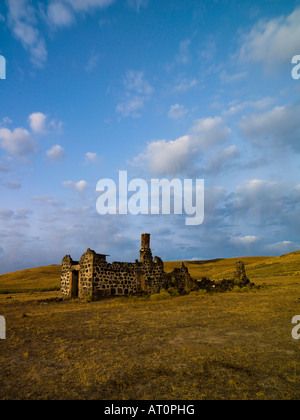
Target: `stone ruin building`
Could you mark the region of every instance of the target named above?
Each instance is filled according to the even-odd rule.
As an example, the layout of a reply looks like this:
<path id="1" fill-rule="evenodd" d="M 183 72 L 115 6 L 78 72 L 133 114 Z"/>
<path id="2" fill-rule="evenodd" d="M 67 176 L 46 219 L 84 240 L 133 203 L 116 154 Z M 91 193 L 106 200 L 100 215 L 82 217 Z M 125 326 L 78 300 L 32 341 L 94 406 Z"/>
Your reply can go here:
<path id="1" fill-rule="evenodd" d="M 224 279 L 220 281 L 212 281 L 204 277 L 200 280 L 191 277 L 186 266 L 182 263 L 180 268 L 176 268 L 170 273 L 165 273 L 163 261 L 158 257 L 153 258 L 150 246 L 150 234 L 142 234 L 141 239 L 140 260 L 133 263 L 123 262 L 118 262 L 108 263 L 106 260 L 107 255 L 102 254 L 98 254 L 94 251 L 89 249 L 84 253 L 79 261 L 73 261 L 69 254 L 62 259 L 61 292 L 61 298 L 68 299 L 90 297 L 97 299 L 104 297 L 130 295 L 136 294 L 143 295 L 148 295 L 159 293 L 161 289 L 168 289 L 171 287 L 176 290 L 180 295 L 190 291 L 205 290 L 209 292 L 221 292 L 233 289 L 236 284 L 241 287 L 246 286 L 255 286 L 249 280 L 246 275 L 244 263 L 240 261 L 236 263 L 236 268 L 235 273 L 232 279 Z"/>
<path id="2" fill-rule="evenodd" d="M 62 259 L 61 297 L 65 299 L 88 297 L 98 298 L 112 296 L 118 296 L 136 294 L 145 294 L 150 295 L 155 293 L 159 293 L 162 288 L 175 287 L 179 293 L 183 293 L 193 282 L 186 266 L 182 263 L 181 267 L 176 269 L 170 274 L 165 274 L 163 261 L 158 257 L 153 258 L 150 246 L 150 234 L 142 234 L 141 239 L 140 260 L 133 263 L 121 262 L 108 263 L 106 260 L 107 255 L 98 254 L 94 251 L 89 249 L 84 253 L 79 261 L 73 261 L 69 254 Z"/>

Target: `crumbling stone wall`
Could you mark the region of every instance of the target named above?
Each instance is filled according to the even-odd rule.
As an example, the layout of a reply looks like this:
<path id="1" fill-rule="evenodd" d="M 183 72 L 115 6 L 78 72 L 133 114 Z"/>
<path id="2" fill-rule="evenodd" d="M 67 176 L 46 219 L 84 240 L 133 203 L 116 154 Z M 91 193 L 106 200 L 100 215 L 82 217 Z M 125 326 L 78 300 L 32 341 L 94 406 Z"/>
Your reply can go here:
<path id="1" fill-rule="evenodd" d="M 108 263 L 104 254 L 96 254 L 95 251 L 88 249 L 82 256 L 79 262 L 73 261 L 70 255 L 66 255 L 62 261 L 61 290 L 61 297 L 67 299 L 78 297 L 85 297 L 92 296 L 96 298 L 111 296 L 117 296 L 135 294 L 145 294 L 149 295 L 159 293 L 162 288 L 167 289 L 171 287 L 174 288 L 181 294 L 187 293 L 194 290 L 204 289 L 208 291 L 223 291 L 230 290 L 236 285 L 243 287 L 243 286 L 251 284 L 246 275 L 244 263 L 240 261 L 236 264 L 236 270 L 233 278 L 216 282 L 203 278 L 200 281 L 192 278 L 189 273 L 188 269 L 183 262 L 181 267 L 168 274 L 164 273 L 164 265 L 162 260 L 158 257 L 152 257 L 152 253 L 150 247 L 150 234 L 143 234 L 142 238 L 140 254 L 140 261 L 136 260 L 135 263 L 119 262 Z"/>
<path id="2" fill-rule="evenodd" d="M 166 275 L 166 284 L 165 288 L 167 289 L 170 287 L 177 289 L 180 294 L 187 293 L 192 290 L 196 290 L 197 286 L 197 281 L 190 276 L 188 269 L 185 265 L 186 264 L 182 263 L 180 268 L 176 268 L 170 273 Z"/>
<path id="3" fill-rule="evenodd" d="M 145 284 L 145 288 L 142 292 L 150 294 L 159 293 L 161 288 L 164 286 L 165 275 L 163 267 L 159 263 L 155 262 L 149 262 L 145 264 L 144 264 L 139 268 L 144 272 Z"/>
<path id="4" fill-rule="evenodd" d="M 78 296 L 82 297 L 92 295 L 93 289 L 93 270 L 96 253 L 88 248 L 85 254 L 83 254 L 79 262 L 79 279 Z"/>
<path id="5" fill-rule="evenodd" d="M 158 293 L 165 283 L 165 274 L 162 260 L 158 256 L 153 259 L 150 247 L 150 234 L 142 234 L 142 244 L 140 252 L 140 261 L 136 260 L 135 263 L 118 262 L 108 263 L 105 255 L 97 254 L 93 251 L 89 249 L 84 253 L 79 262 L 74 262 L 69 255 L 65 257 L 62 262 L 61 295 L 64 298 L 69 298 L 76 297 L 76 292 L 78 297 L 92 296 L 96 298 L 108 296 L 116 296 L 134 294 L 138 293 L 145 294 L 149 294 Z M 77 288 L 73 285 L 77 281 Z M 73 275 L 77 273 L 78 277 Z"/>
<path id="6" fill-rule="evenodd" d="M 234 284 L 237 285 L 242 285 L 242 286 L 246 285 L 250 283 L 250 281 L 247 277 L 244 264 L 241 260 L 236 263 L 236 267 L 233 279 L 234 279 Z"/>
<path id="7" fill-rule="evenodd" d="M 251 283 L 246 274 L 245 267 L 244 263 L 241 261 L 237 261 L 235 270 L 233 278 L 220 280 L 221 281 L 212 281 L 209 279 L 204 277 L 196 283 L 196 287 L 195 290 L 205 290 L 209 292 L 223 292 L 232 290 L 236 286 L 243 287 L 247 286 L 251 287 L 255 287 L 254 283 Z"/>
<path id="8" fill-rule="evenodd" d="M 70 278 L 73 261 L 69 254 L 67 255 L 63 258 L 62 263 L 61 283 L 61 296 L 65 298 L 69 298 Z"/>

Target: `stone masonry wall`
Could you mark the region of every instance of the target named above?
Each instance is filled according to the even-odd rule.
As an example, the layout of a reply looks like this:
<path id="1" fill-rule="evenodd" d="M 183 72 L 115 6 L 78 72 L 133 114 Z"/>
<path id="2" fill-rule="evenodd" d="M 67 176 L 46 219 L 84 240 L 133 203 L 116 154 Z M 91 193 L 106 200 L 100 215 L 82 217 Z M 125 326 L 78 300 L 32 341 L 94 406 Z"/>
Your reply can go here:
<path id="1" fill-rule="evenodd" d="M 131 263 L 118 263 L 116 262 L 111 264 L 104 261 L 98 261 L 98 263 L 94 265 L 93 272 L 93 294 L 97 297 L 115 295 L 122 295 L 135 294 L 137 291 L 136 287 L 137 281 L 136 277 L 135 264 Z"/>
<path id="2" fill-rule="evenodd" d="M 96 253 L 95 252 L 88 249 L 82 256 L 79 263 L 80 268 L 79 277 L 79 297 L 89 296 L 92 295 L 93 289 L 93 271 L 94 261 Z"/>
<path id="3" fill-rule="evenodd" d="M 145 263 L 143 266 L 144 273 L 145 277 L 145 284 L 147 289 L 147 293 L 150 294 L 159 293 L 160 289 L 164 286 L 165 278 L 165 274 L 162 266 L 154 262 L 151 263 Z"/>
<path id="4" fill-rule="evenodd" d="M 69 256 L 71 255 L 66 255 L 62 261 L 62 265 L 61 282 L 61 297 L 64 298 L 68 298 L 69 294 L 70 284 L 70 277 L 73 259 Z"/>
<path id="5" fill-rule="evenodd" d="M 167 275 L 167 287 L 165 288 L 171 287 L 175 287 L 178 291 L 181 294 L 195 289 L 195 281 L 190 275 L 187 267 L 182 263 L 180 268 L 175 268 L 172 272 Z"/>
<path id="6" fill-rule="evenodd" d="M 148 293 L 150 294 L 159 292 L 163 284 L 164 278 L 164 273 L 162 268 L 156 263 L 142 264 L 138 262 L 134 263 L 129 263 L 115 262 L 111 264 L 106 262 L 99 262 L 95 264 L 93 270 L 93 293 L 96 297 L 115 295 L 126 295 L 140 293 Z"/>
<path id="7" fill-rule="evenodd" d="M 83 254 L 79 262 L 74 262 L 69 255 L 65 256 L 62 262 L 61 289 L 61 296 L 64 298 L 85 297 L 92 296 L 98 298 L 106 296 L 111 296 L 137 294 L 149 294 L 159 293 L 162 288 L 166 288 L 170 282 L 170 277 L 164 271 L 164 266 L 162 261 L 158 256 L 153 259 L 150 247 L 150 234 L 142 234 L 142 246 L 140 252 L 140 261 L 136 260 L 136 263 L 115 262 L 111 263 L 106 262 L 106 255 L 98 254 L 89 249 Z M 180 292 L 184 291 L 190 277 L 187 269 L 184 265 L 171 274 L 176 286 Z"/>

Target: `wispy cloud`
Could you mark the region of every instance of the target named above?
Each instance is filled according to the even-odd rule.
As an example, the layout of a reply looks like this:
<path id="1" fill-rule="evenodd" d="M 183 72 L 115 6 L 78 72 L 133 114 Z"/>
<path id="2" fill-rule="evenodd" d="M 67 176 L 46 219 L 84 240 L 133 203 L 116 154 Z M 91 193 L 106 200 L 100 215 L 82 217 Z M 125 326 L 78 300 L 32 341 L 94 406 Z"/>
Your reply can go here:
<path id="1" fill-rule="evenodd" d="M 233 165 L 233 164 L 241 155 L 241 153 L 235 145 L 232 145 L 222 150 L 215 152 L 207 165 L 203 167 L 203 172 L 207 174 L 212 174 L 219 173 L 219 174 L 226 169 L 229 165 Z"/>
<path id="2" fill-rule="evenodd" d="M 37 11 L 32 4 L 32 3 L 27 0 L 7 0 L 8 14 L 8 24 L 16 38 L 21 42 L 23 46 L 30 54 L 32 63 L 39 67 L 43 66 L 47 59 L 47 52 L 45 40 L 38 28 L 38 20 Z"/>
<path id="3" fill-rule="evenodd" d="M 179 119 L 184 117 L 188 112 L 188 111 L 184 106 L 179 104 L 176 104 L 171 106 L 168 112 L 168 117 L 172 119 Z"/>
<path id="4" fill-rule="evenodd" d="M 43 67 L 47 61 L 48 55 L 46 40 L 40 28 L 42 22 L 45 22 L 50 29 L 68 27 L 76 22 L 76 15 L 86 13 L 99 9 L 103 9 L 113 4 L 115 0 L 49 0 L 43 4 L 36 2 L 36 4 L 30 0 L 7 0 L 7 22 L 9 27 L 16 38 L 21 42 L 23 46 L 30 54 L 31 60 L 34 65 L 38 67 Z"/>
<path id="5" fill-rule="evenodd" d="M 48 160 L 53 162 L 57 162 L 63 160 L 65 156 L 65 151 L 62 146 L 58 145 L 54 145 L 53 147 L 46 152 L 46 155 Z"/>
<path id="6" fill-rule="evenodd" d="M 153 88 L 145 78 L 144 72 L 132 70 L 128 70 L 125 77 L 123 82 L 125 90 L 124 98 L 122 100 L 116 107 L 117 113 L 118 113 L 125 117 L 131 117 L 138 118 L 141 116 L 140 112 L 144 107 L 145 102 L 149 100 L 153 92 Z"/>
<path id="7" fill-rule="evenodd" d="M 129 7 L 134 9 L 138 12 L 139 12 L 141 8 L 146 8 L 148 6 L 149 0 L 127 0 L 128 5 Z"/>
<path id="8" fill-rule="evenodd" d="M 85 68 L 86 72 L 91 73 L 96 67 L 99 61 L 100 55 L 94 52 L 91 53 Z"/>
<path id="9" fill-rule="evenodd" d="M 2 182 L 1 180 L 0 184 L 2 187 L 14 190 L 17 190 L 21 188 L 23 186 L 18 182 L 10 181 L 6 182 Z"/>
<path id="10" fill-rule="evenodd" d="M 254 25 L 250 32 L 245 34 L 241 38 L 242 44 L 239 53 L 239 59 L 243 62 L 261 62 L 267 70 L 272 71 L 280 65 L 287 62 L 290 63 L 291 58 L 300 50 L 300 28 L 299 24 L 300 18 L 300 8 L 298 7 L 289 15 L 285 16 L 283 15 L 278 18 L 269 20 L 263 20 Z"/>
<path id="11" fill-rule="evenodd" d="M 234 237 L 230 238 L 230 243 L 237 246 L 247 246 L 252 245 L 257 242 L 261 240 L 261 238 L 253 235 L 252 236 L 248 235 L 249 236 L 239 237 Z"/>
<path id="12" fill-rule="evenodd" d="M 82 180 L 77 182 L 71 181 L 65 181 L 63 182 L 63 186 L 77 192 L 81 193 L 85 192 L 88 186 L 88 183 L 84 180 Z"/>
<path id="13" fill-rule="evenodd" d="M 220 78 L 221 82 L 226 83 L 235 83 L 243 80 L 248 76 L 248 72 L 231 73 L 229 75 L 224 69 L 220 74 Z"/>
<path id="14" fill-rule="evenodd" d="M 185 92 L 193 88 L 198 84 L 198 80 L 194 78 L 190 79 L 184 78 L 180 78 L 175 82 L 174 91 L 181 92 Z"/>
<path id="15" fill-rule="evenodd" d="M 277 98 L 271 97 L 266 97 L 253 101 L 248 101 L 240 102 L 236 100 L 230 102 L 229 104 L 229 108 L 223 110 L 223 114 L 226 115 L 234 115 L 239 113 L 243 111 L 247 108 L 253 108 L 257 111 L 259 110 L 261 111 L 277 102 Z"/>
<path id="16" fill-rule="evenodd" d="M 62 2 L 56 0 L 49 3 L 47 8 L 47 12 L 48 24 L 50 24 L 58 27 L 69 26 L 74 23 L 75 19 L 74 13 L 72 9 L 66 4 Z"/>
<path id="17" fill-rule="evenodd" d="M 87 12 L 93 9 L 101 8 L 99 9 L 105 8 L 109 6 L 115 2 L 115 0 L 54 0 L 57 1 L 61 1 L 65 3 L 70 5 L 75 11 L 83 11 Z"/>
<path id="18" fill-rule="evenodd" d="M 179 64 L 185 65 L 189 63 L 191 59 L 190 47 L 191 41 L 190 39 L 186 39 L 182 41 L 181 40 L 179 47 L 179 51 L 176 55 L 175 57 L 175 61 Z"/>
<path id="19" fill-rule="evenodd" d="M 101 159 L 99 157 L 97 154 L 98 153 L 88 152 L 85 155 L 85 159 L 84 163 L 86 164 L 93 163 L 99 163 Z"/>
<path id="20" fill-rule="evenodd" d="M 291 147 L 295 151 L 300 152 L 299 140 L 300 130 L 300 122 L 299 120 L 300 104 L 288 104 L 281 106 L 277 106 L 270 110 L 259 113 L 251 113 L 242 117 L 239 124 L 241 132 L 245 137 L 251 139 L 254 145 L 259 147 L 272 145 L 275 146 Z"/>

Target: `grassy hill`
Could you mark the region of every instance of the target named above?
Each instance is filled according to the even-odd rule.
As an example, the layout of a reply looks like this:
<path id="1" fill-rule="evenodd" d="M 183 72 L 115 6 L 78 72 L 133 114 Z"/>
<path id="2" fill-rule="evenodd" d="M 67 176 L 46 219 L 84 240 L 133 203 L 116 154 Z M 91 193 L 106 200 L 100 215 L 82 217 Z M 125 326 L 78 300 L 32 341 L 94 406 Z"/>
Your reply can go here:
<path id="1" fill-rule="evenodd" d="M 262 278 L 282 276 L 296 276 L 300 275 L 300 250 L 292 253 L 286 254 L 279 257 L 251 257 L 235 258 L 219 259 L 203 261 L 184 261 L 185 265 L 187 266 L 192 277 L 199 279 L 206 276 L 212 280 L 218 280 L 224 278 L 230 278 L 234 272 L 236 262 L 242 260 L 245 264 L 247 274 L 250 280 L 257 278 Z M 181 262 L 166 262 L 164 266 L 167 272 L 171 272 L 176 267 L 180 267 Z"/>
<path id="2" fill-rule="evenodd" d="M 59 292 L 38 292 L 59 287 L 60 265 L 30 269 L 0 276 L 0 313 L 7 319 L 7 339 L 0 342 L 0 400 L 40 399 L 133 400 L 206 400 L 210 399 L 275 400 L 287 399 L 298 400 L 300 396 L 300 367 L 299 340 L 292 339 L 293 317 L 300 312 L 300 251 L 279 257 L 253 257 L 241 258 L 245 263 L 249 279 L 262 287 L 243 293 L 235 291 L 228 293 L 199 294 L 194 293 L 161 301 L 152 300 L 148 298 L 116 298 L 93 302 L 81 300 L 59 302 L 51 298 L 59 296 Z M 204 261 L 185 262 L 195 278 L 206 276 L 213 278 L 229 277 L 238 258 Z M 22 293 L 9 296 L 1 295 L 1 291 L 34 291 L 39 293 Z M 165 270 L 171 271 L 181 262 L 165 262 Z"/>
<path id="3" fill-rule="evenodd" d="M 60 286 L 61 266 L 59 265 L 49 265 L 51 266 L 38 267 L 0 275 L 0 294 L 9 293 L 27 292 L 36 291 L 46 291 L 59 290 Z"/>
<path id="4" fill-rule="evenodd" d="M 265 279 L 269 277 L 288 276 L 300 276 L 300 250 L 292 253 L 283 255 L 279 257 L 252 257 L 236 258 L 218 259 L 202 261 L 184 261 L 192 277 L 199 279 L 203 277 L 207 277 L 213 280 L 231 277 L 235 269 L 235 265 L 237 261 L 242 260 L 245 264 L 248 277 L 255 282 L 255 279 Z M 60 285 L 61 265 L 51 265 L 42 267 L 28 269 L 1 275 L 0 276 L 0 294 L 37 291 L 36 292 L 59 290 Z M 170 272 L 176 267 L 180 267 L 181 261 L 174 261 L 172 262 L 165 262 L 164 266 L 166 272 Z"/>

